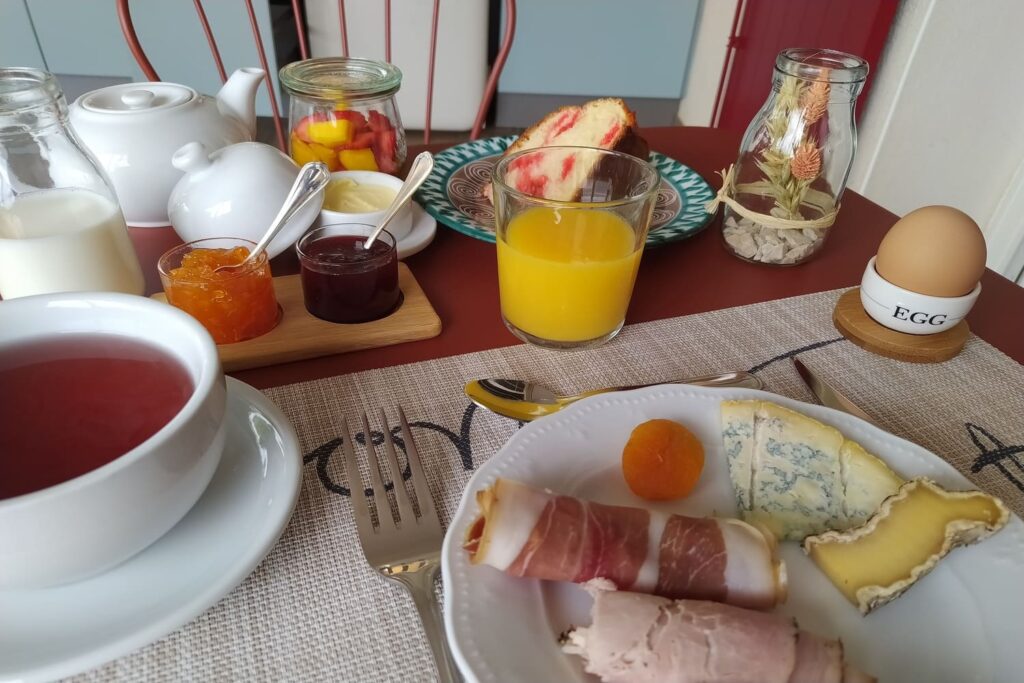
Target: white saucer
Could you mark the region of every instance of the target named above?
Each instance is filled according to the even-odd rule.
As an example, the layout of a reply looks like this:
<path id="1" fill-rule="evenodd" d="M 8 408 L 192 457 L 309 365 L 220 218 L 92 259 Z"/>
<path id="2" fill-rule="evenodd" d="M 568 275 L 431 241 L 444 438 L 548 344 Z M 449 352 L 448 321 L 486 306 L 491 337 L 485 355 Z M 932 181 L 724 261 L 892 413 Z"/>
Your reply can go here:
<path id="1" fill-rule="evenodd" d="M 220 464 L 203 496 L 181 522 L 157 542 L 123 564 L 98 577 L 56 588 L 30 591 L 0 591 L 0 680 L 32 681 L 53 679 L 85 671 L 154 641 L 195 618 L 240 584 L 270 551 L 285 528 L 295 506 L 302 483 L 302 455 L 296 433 L 280 410 L 257 390 L 228 377 L 227 444 Z"/>
<path id="2" fill-rule="evenodd" d="M 397 245 L 399 259 L 404 259 L 421 251 L 432 242 L 436 233 L 437 221 L 417 203 L 413 201 L 409 203 L 412 213 L 412 227 L 408 235 L 399 241 Z"/>

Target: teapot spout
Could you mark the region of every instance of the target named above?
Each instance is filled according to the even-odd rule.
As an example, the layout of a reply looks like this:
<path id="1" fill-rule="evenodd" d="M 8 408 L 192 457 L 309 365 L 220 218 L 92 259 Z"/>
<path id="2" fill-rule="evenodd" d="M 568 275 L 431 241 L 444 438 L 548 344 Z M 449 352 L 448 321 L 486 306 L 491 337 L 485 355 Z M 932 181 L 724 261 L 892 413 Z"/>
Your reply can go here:
<path id="1" fill-rule="evenodd" d="M 245 126 L 251 138 L 255 136 L 256 132 L 255 100 L 258 87 L 264 78 L 265 72 L 258 68 L 240 68 L 233 72 L 216 96 L 218 110 L 224 115 L 235 119 Z"/>

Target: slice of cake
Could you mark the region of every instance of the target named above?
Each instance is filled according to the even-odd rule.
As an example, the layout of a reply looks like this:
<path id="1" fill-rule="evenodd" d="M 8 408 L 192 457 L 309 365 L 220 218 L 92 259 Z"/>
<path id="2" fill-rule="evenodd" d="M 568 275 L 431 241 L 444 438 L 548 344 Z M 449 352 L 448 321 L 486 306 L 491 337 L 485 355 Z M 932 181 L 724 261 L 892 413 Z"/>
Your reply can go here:
<path id="1" fill-rule="evenodd" d="M 579 105 L 559 108 L 525 131 L 505 152 L 506 156 L 522 150 L 556 146 L 592 147 L 619 151 L 646 160 L 649 152 L 648 144 L 636 131 L 636 116 L 620 98 L 602 98 Z M 527 194 L 557 201 L 571 201 L 580 199 L 600 160 L 598 155 L 584 151 L 551 150 L 529 155 L 514 162 L 506 176 L 509 185 Z M 485 196 L 492 199 L 492 188 L 489 183 L 484 189 Z"/>

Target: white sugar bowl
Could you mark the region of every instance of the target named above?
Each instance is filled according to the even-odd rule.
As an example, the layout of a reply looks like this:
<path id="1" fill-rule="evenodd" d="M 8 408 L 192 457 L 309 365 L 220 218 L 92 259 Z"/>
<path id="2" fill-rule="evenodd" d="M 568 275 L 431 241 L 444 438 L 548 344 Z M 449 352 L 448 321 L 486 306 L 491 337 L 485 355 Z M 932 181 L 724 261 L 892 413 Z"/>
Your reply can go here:
<path id="1" fill-rule="evenodd" d="M 952 328 L 962 320 L 972 308 L 981 292 L 981 283 L 977 284 L 968 294 L 956 297 L 946 297 L 921 294 L 899 287 L 880 276 L 875 267 L 876 257 L 872 257 L 865 270 L 860 287 L 860 296 L 863 307 L 870 317 L 882 325 L 895 331 L 918 335 L 932 334 Z"/>
<path id="2" fill-rule="evenodd" d="M 258 242 L 280 209 L 299 171 L 299 167 L 286 155 L 273 146 L 254 142 L 237 143 L 210 153 L 202 143 L 193 142 L 185 145 L 174 153 L 170 163 L 186 173 L 172 191 L 168 205 L 168 215 L 176 233 L 186 242 L 213 237 L 236 237 Z M 324 198 L 322 192 L 299 211 L 267 248 L 271 259 L 295 243 L 317 218 Z"/>

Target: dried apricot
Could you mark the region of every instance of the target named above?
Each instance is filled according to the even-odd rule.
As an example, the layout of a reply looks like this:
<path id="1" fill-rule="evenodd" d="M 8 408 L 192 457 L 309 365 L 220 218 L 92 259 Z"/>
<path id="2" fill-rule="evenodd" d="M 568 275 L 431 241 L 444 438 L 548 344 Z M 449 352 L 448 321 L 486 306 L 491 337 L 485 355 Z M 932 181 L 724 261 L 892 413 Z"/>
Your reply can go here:
<path id="1" fill-rule="evenodd" d="M 632 432 L 622 454 L 622 471 L 627 484 L 636 495 L 649 500 L 670 500 L 688 495 L 696 486 L 704 465 L 704 450 L 700 441 L 693 433 L 677 422 L 665 419 L 653 419 L 638 425 Z"/>

